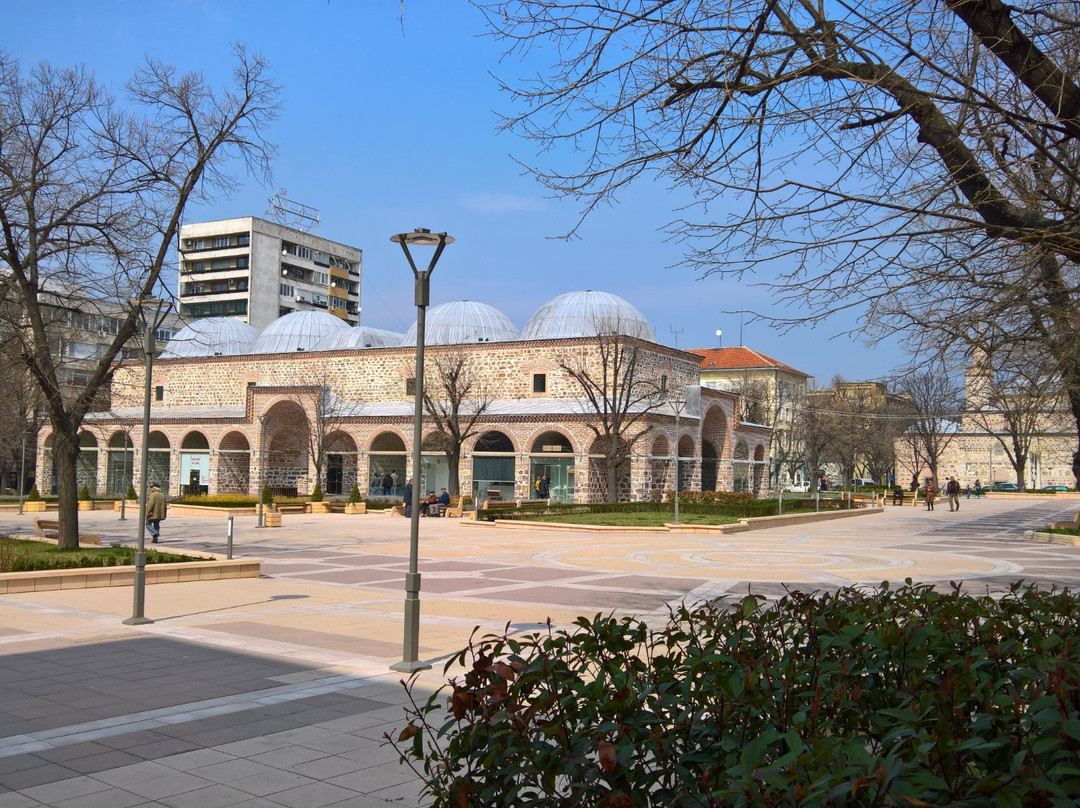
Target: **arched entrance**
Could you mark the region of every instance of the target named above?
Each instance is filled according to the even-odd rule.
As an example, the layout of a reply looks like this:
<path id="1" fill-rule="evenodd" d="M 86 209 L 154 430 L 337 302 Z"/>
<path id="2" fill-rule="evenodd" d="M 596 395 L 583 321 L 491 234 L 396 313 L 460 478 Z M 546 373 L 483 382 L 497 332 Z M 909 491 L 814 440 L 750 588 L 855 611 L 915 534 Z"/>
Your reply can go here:
<path id="1" fill-rule="evenodd" d="M 537 476 L 547 476 L 549 480 L 549 489 L 550 501 L 560 503 L 571 503 L 575 501 L 575 463 L 572 444 L 566 436 L 556 431 L 548 431 L 541 434 L 533 443 L 530 449 L 530 480 L 535 480 Z"/>
<path id="2" fill-rule="evenodd" d="M 763 446 L 758 445 L 755 450 L 754 456 L 753 477 L 753 492 L 757 497 L 762 494 L 762 486 L 767 465 L 767 461 L 765 457 L 765 450 Z"/>
<path id="3" fill-rule="evenodd" d="M 181 445 L 180 490 L 181 495 L 196 495 L 209 493 L 209 464 L 210 458 L 208 441 L 205 435 L 200 432 L 195 431 L 187 434 L 184 438 Z M 152 477 L 148 482 L 161 485 L 166 484 Z"/>
<path id="4" fill-rule="evenodd" d="M 727 416 L 722 407 L 715 404 L 708 409 L 702 422 L 701 436 L 702 448 L 701 475 L 701 490 L 706 491 L 722 490 L 725 482 L 721 470 L 720 460 L 724 457 L 728 441 Z"/>
<path id="5" fill-rule="evenodd" d="M 79 490 L 86 486 L 93 498 L 97 492 L 98 444 L 96 437 L 92 433 L 82 432 L 79 437 L 80 452 L 76 462 L 76 485 Z"/>
<path id="6" fill-rule="evenodd" d="M 420 487 L 421 499 L 429 492 L 438 492 L 441 487 L 447 487 L 449 483 L 449 465 L 444 451 L 445 439 L 441 432 L 430 432 L 423 440 L 421 444 L 421 470 L 420 479 L 413 482 Z"/>
<path id="7" fill-rule="evenodd" d="M 356 482 L 357 456 L 357 447 L 355 441 L 346 433 L 339 431 L 326 436 L 326 467 L 325 471 L 326 493 L 330 495 L 340 495 L 349 493 Z"/>
<path id="8" fill-rule="evenodd" d="M 480 502 L 498 497 L 508 501 L 514 499 L 516 472 L 515 451 L 512 440 L 502 431 L 493 430 L 484 433 L 475 442 L 472 454 L 472 485 L 475 501 Z"/>
<path id="9" fill-rule="evenodd" d="M 264 432 L 263 461 L 264 480 L 274 494 L 280 496 L 297 496 L 300 478 L 307 478 L 308 472 L 309 421 L 302 407 L 294 401 L 284 400 L 276 403 L 266 412 L 262 418 Z"/>
<path id="10" fill-rule="evenodd" d="M 403 439 L 395 432 L 382 432 L 373 439 L 369 449 L 369 476 L 374 495 L 397 496 L 401 495 L 405 480 L 406 464 L 406 447 Z M 388 486 L 387 476 L 391 477 Z"/>
<path id="11" fill-rule="evenodd" d="M 682 435 L 679 439 L 678 451 L 679 457 L 679 487 L 678 491 L 687 491 L 693 489 L 695 473 L 695 447 L 693 439 L 686 435 Z"/>
<path id="12" fill-rule="evenodd" d="M 110 437 L 106 473 L 106 496 L 112 496 L 123 497 L 127 491 L 128 485 L 132 483 L 134 472 L 134 456 L 133 445 L 130 434 L 125 429 L 115 433 Z"/>
<path id="13" fill-rule="evenodd" d="M 652 496 L 663 498 L 665 492 L 672 487 L 668 478 L 673 465 L 670 445 L 666 435 L 658 434 L 653 441 L 649 462 L 650 484 L 649 489 Z"/>
<path id="14" fill-rule="evenodd" d="M 250 490 L 250 471 L 251 449 L 249 441 L 244 434 L 236 431 L 226 434 L 222 439 L 218 448 L 217 483 L 216 493 L 237 493 L 248 494 Z"/>
<path id="15" fill-rule="evenodd" d="M 170 491 L 171 475 L 171 444 L 168 438 L 163 432 L 155 431 L 150 433 L 148 445 L 148 467 L 149 471 L 148 482 L 157 482 L 164 494 L 168 495 Z"/>
<path id="16" fill-rule="evenodd" d="M 733 490 L 737 492 L 745 492 L 750 490 L 750 482 L 751 476 L 750 472 L 749 451 L 747 444 L 742 439 L 736 443 L 733 455 L 732 462 Z"/>
<path id="17" fill-rule="evenodd" d="M 609 494 L 609 486 L 613 477 L 609 473 L 609 462 L 600 439 L 595 439 L 591 445 L 589 451 L 589 479 L 588 502 L 624 502 L 630 500 L 631 464 L 628 457 L 617 463 L 613 476 L 615 491 Z"/>

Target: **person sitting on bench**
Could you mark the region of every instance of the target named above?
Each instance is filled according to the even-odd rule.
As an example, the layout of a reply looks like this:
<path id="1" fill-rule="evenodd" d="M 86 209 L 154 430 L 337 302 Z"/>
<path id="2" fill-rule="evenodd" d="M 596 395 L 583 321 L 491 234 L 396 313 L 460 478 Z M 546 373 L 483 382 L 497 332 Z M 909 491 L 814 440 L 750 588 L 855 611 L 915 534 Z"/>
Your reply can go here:
<path id="1" fill-rule="evenodd" d="M 898 485 L 893 487 L 892 498 L 892 505 L 903 505 L 904 492 L 902 487 Z"/>

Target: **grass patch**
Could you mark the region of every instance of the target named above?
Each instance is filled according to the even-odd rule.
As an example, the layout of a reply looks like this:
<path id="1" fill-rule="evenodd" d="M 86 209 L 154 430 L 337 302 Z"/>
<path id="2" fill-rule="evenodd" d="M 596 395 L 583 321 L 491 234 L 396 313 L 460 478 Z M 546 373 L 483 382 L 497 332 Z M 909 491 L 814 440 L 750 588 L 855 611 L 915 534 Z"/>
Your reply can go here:
<path id="1" fill-rule="evenodd" d="M 1080 529 L 1076 528 L 1052 528 L 1045 532 L 1053 534 L 1076 536 L 1080 536 Z"/>
<path id="2" fill-rule="evenodd" d="M 53 544 L 29 540 L 14 539 L 8 536 L 0 536 L 0 572 L 46 571 L 51 570 L 126 566 L 134 564 L 135 548 L 127 547 L 59 548 Z M 203 561 L 207 558 L 166 553 L 146 548 L 147 564 Z"/>
<path id="3" fill-rule="evenodd" d="M 673 521 L 673 512 L 638 511 L 637 512 L 591 513 L 570 513 L 532 517 L 530 521 L 623 527 L 660 527 Z M 720 514 L 680 514 L 680 524 L 716 525 L 731 524 L 739 521 L 740 517 Z"/>

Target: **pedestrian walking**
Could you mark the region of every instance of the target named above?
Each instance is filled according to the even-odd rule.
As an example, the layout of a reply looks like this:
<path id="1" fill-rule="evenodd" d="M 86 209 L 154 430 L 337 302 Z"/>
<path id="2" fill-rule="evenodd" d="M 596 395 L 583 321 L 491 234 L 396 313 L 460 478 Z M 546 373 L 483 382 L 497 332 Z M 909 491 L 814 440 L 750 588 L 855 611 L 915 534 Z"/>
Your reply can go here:
<path id="1" fill-rule="evenodd" d="M 950 512 L 959 511 L 959 504 L 960 486 L 954 477 L 950 477 L 946 487 L 946 492 L 950 507 Z"/>
<path id="2" fill-rule="evenodd" d="M 383 475 L 382 481 L 383 496 L 388 496 L 392 494 L 392 489 L 395 484 L 394 478 L 389 471 Z"/>
<path id="3" fill-rule="evenodd" d="M 932 480 L 928 480 L 925 489 L 925 503 L 927 511 L 934 511 L 934 502 L 936 495 L 936 489 Z"/>
<path id="4" fill-rule="evenodd" d="M 160 522 L 166 519 L 167 513 L 167 506 L 165 498 L 156 483 L 151 483 L 146 505 L 146 529 L 151 534 L 151 543 L 158 543 L 160 534 Z"/>
<path id="5" fill-rule="evenodd" d="M 981 498 L 982 492 L 982 488 L 981 481 L 977 478 L 974 485 L 974 491 L 976 498 Z"/>

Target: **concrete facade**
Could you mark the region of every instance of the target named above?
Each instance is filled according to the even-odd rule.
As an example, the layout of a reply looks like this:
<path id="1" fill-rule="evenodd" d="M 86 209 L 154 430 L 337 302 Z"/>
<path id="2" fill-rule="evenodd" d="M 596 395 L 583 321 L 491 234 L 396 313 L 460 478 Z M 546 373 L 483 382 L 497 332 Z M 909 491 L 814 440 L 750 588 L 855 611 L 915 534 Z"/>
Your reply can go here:
<path id="1" fill-rule="evenodd" d="M 326 310 L 353 326 L 359 325 L 362 250 L 256 217 L 230 219 L 184 225 L 180 234 L 179 298 L 181 315 L 187 319 L 211 316 L 236 317 L 261 330 L 279 317 L 292 311 L 316 309 Z"/>

